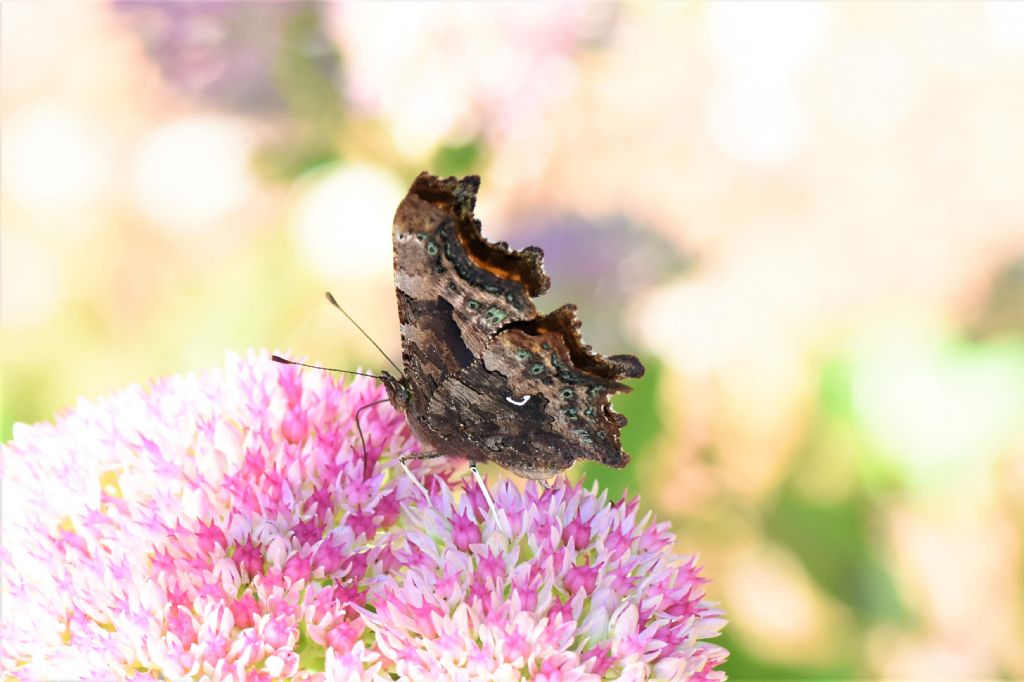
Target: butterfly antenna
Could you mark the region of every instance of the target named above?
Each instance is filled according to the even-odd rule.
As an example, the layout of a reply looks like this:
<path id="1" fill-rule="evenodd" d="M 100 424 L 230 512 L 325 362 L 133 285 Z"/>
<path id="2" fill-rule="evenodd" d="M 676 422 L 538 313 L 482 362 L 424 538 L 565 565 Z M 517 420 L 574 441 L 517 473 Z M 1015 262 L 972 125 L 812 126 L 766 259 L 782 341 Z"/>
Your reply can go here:
<path id="1" fill-rule="evenodd" d="M 373 339 L 337 302 L 330 292 L 324 292 L 329 303 L 339 310 L 373 345 L 381 354 L 398 372 L 402 376 L 404 376 L 404 372 L 383 350 Z"/>
<path id="2" fill-rule="evenodd" d="M 271 360 L 278 363 L 283 364 L 300 366 L 327 371 L 345 373 L 379 379 L 382 378 L 373 374 L 335 368 L 332 368 L 309 364 L 287 359 L 275 354 L 271 356 Z"/>

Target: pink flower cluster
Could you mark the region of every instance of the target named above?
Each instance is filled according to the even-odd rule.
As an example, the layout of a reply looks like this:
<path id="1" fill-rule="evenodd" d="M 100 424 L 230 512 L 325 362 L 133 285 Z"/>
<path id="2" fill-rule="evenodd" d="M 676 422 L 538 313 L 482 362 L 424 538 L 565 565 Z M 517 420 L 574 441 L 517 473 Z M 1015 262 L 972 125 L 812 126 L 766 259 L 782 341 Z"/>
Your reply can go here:
<path id="1" fill-rule="evenodd" d="M 346 386 L 326 373 L 275 364 L 258 353 L 199 376 L 177 376 L 78 406 L 52 424 L 19 425 L 3 452 L 3 598 L 0 625 L 0 671 L 17 679 L 393 680 L 720 680 L 725 650 L 701 640 L 716 635 L 724 621 L 705 600 L 695 561 L 670 554 L 674 538 L 665 525 L 638 518 L 637 500 L 609 504 L 605 496 L 569 484 L 547 491 L 531 485 L 521 492 L 507 481 L 492 491 L 501 523 L 496 525 L 481 492 L 468 477 L 454 483 L 446 469 L 417 468 L 431 494 L 429 503 L 398 466 L 397 457 L 416 450 L 403 419 L 385 403 L 360 414 L 372 475 L 367 479 L 354 420 L 357 409 L 385 396 L 377 382 L 359 379 Z"/>

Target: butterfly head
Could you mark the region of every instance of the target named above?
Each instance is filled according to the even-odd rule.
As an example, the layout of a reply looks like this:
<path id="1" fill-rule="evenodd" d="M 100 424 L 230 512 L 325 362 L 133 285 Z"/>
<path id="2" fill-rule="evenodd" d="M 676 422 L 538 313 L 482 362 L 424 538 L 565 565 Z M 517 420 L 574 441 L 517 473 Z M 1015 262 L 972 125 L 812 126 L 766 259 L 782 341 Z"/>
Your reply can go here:
<path id="1" fill-rule="evenodd" d="M 397 378 L 386 371 L 382 371 L 379 376 L 385 387 L 389 400 L 396 410 L 405 413 L 411 398 L 411 393 L 404 378 Z"/>

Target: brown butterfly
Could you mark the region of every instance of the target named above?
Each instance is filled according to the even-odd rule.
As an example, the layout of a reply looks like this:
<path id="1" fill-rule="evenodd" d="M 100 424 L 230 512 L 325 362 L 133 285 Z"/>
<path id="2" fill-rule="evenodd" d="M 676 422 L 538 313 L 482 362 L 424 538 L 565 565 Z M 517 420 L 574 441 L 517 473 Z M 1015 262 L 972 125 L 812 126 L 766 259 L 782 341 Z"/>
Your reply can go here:
<path id="1" fill-rule="evenodd" d="M 381 374 L 393 406 L 407 416 L 414 435 L 427 450 L 417 458 L 444 456 L 463 457 L 474 463 L 490 461 L 524 478 L 546 480 L 570 467 L 578 459 L 589 459 L 620 469 L 630 461 L 621 448 L 619 431 L 627 419 L 613 410 L 608 396 L 631 389 L 618 380 L 643 376 L 644 367 L 634 355 L 598 356 L 581 340 L 575 306 L 569 303 L 549 314 L 540 315 L 531 299 L 546 292 L 551 282 L 542 268 L 542 250 L 533 246 L 517 252 L 503 242 L 491 243 L 481 236 L 480 222 L 473 216 L 479 177 L 441 179 L 421 172 L 397 210 L 393 226 L 394 266 L 401 330 L 404 377 Z"/>

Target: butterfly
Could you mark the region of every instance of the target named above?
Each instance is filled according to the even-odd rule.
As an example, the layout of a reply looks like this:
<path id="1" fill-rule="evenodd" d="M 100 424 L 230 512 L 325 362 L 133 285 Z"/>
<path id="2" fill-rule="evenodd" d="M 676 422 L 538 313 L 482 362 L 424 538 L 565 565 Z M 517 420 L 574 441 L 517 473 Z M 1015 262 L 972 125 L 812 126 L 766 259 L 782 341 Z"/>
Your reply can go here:
<path id="1" fill-rule="evenodd" d="M 645 368 L 635 355 L 600 356 L 582 341 L 575 305 L 567 304 L 548 314 L 540 314 L 532 301 L 551 285 L 542 265 L 543 251 L 532 246 L 516 252 L 504 242 L 487 242 L 473 213 L 480 181 L 477 176 L 442 179 L 425 172 L 418 176 L 397 210 L 393 225 L 394 266 L 404 369 L 401 376 L 381 373 L 391 405 L 406 415 L 412 431 L 425 450 L 412 458 L 459 457 L 472 462 L 492 462 L 521 477 L 544 481 L 571 467 L 577 459 L 591 460 L 622 469 L 631 460 L 621 447 L 620 430 L 628 420 L 611 407 L 610 395 L 631 390 L 619 380 L 642 377 Z"/>

